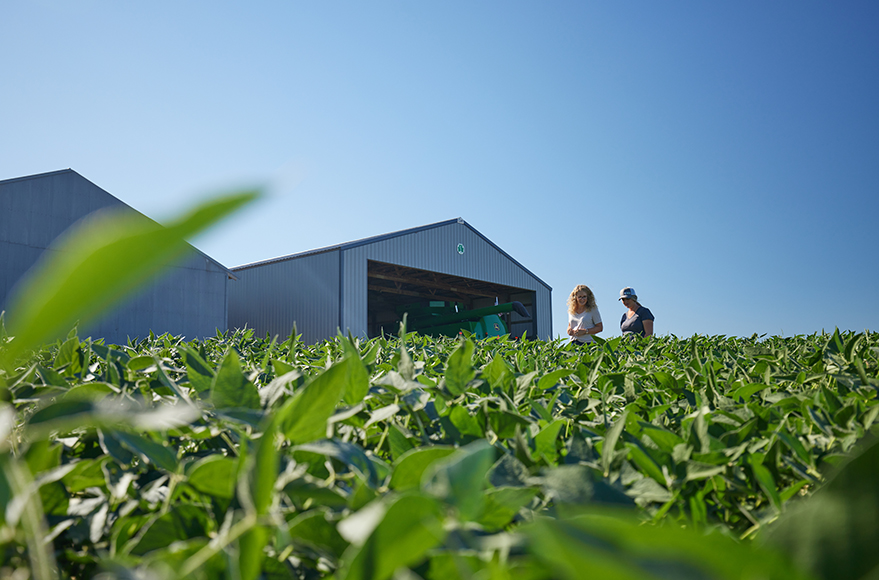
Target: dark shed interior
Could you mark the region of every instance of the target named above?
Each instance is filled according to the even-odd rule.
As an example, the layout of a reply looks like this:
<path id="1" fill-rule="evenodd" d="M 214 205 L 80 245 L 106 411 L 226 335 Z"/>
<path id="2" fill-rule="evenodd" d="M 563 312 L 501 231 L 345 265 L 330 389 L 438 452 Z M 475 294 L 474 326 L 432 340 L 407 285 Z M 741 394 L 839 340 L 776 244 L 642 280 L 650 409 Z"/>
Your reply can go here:
<path id="1" fill-rule="evenodd" d="M 367 333 L 370 338 L 383 334 L 397 334 L 401 317 L 397 313 L 398 307 L 417 303 L 426 304 L 432 301 L 457 302 L 468 310 L 516 301 L 521 302 L 533 317 L 527 320 L 515 312 L 501 314 L 511 336 L 519 338 L 526 330 L 529 337 L 536 337 L 536 323 L 534 319 L 534 291 L 419 269 L 369 260 L 368 273 Z"/>

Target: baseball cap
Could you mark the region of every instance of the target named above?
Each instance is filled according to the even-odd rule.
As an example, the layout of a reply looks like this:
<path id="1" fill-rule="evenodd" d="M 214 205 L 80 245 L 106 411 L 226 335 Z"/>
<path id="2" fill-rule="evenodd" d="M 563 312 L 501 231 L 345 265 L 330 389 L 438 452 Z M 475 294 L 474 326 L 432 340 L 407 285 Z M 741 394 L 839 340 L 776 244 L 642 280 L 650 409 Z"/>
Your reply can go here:
<path id="1" fill-rule="evenodd" d="M 620 291 L 620 295 L 619 300 L 626 298 L 630 298 L 635 299 L 637 298 L 637 294 L 634 288 L 630 287 L 625 287 Z"/>

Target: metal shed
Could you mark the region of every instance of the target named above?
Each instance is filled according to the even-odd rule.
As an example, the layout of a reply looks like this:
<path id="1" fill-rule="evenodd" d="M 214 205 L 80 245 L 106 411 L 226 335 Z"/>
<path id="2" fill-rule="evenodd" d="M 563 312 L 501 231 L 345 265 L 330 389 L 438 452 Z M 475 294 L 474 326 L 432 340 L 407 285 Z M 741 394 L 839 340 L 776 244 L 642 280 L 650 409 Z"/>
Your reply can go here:
<path id="1" fill-rule="evenodd" d="M 8 297 L 14 285 L 37 261 L 59 235 L 79 220 L 99 209 L 113 208 L 149 219 L 74 171 L 67 169 L 47 173 L 0 181 L 0 309 L 6 309 Z M 158 334 L 166 332 L 191 338 L 213 336 L 217 329 L 227 330 L 227 284 L 233 273 L 216 261 L 192 247 L 178 262 L 131 298 L 111 311 L 96 323 L 79 329 L 80 336 L 102 337 L 109 343 L 126 343 L 128 338 L 145 337 L 151 330 Z"/>
<path id="2" fill-rule="evenodd" d="M 287 337 L 295 324 L 305 343 L 313 343 L 349 331 L 356 336 L 374 337 L 383 333 L 396 333 L 398 329 L 397 305 L 423 300 L 442 300 L 462 303 L 469 309 L 513 301 L 521 301 L 532 315 L 528 320 L 513 313 L 510 330 L 512 335 L 551 339 L 551 288 L 509 255 L 462 219 L 459 218 L 232 268 L 239 281 L 229 286 L 229 323 L 231 328 L 251 327 L 260 335 Z"/>

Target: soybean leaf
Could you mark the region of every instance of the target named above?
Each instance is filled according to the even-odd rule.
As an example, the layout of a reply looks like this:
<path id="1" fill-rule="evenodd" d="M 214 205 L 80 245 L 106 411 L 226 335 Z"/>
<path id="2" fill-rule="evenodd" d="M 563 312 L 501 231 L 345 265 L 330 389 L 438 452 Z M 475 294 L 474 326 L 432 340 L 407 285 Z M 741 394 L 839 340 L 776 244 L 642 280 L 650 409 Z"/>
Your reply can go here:
<path id="1" fill-rule="evenodd" d="M 139 455 L 147 462 L 155 465 L 160 468 L 170 472 L 175 472 L 177 468 L 177 459 L 175 454 L 171 449 L 138 434 L 118 431 L 113 434 L 122 444 L 133 452 Z"/>
<path id="2" fill-rule="evenodd" d="M 627 442 L 626 446 L 629 450 L 630 457 L 638 466 L 641 470 L 658 483 L 663 485 L 667 485 L 666 479 L 659 464 L 655 460 L 639 442 Z"/>
<path id="3" fill-rule="evenodd" d="M 250 470 L 253 478 L 251 490 L 253 494 L 253 505 L 256 509 L 256 514 L 262 516 L 267 513 L 272 502 L 272 491 L 278 478 L 278 453 L 275 447 L 275 434 L 277 430 L 277 421 L 270 421 L 259 440 L 256 450 L 256 454 L 253 458 L 254 463 Z"/>
<path id="4" fill-rule="evenodd" d="M 389 488 L 401 490 L 418 487 L 421 483 L 422 476 L 427 468 L 432 464 L 454 453 L 455 448 L 447 446 L 433 446 L 413 449 L 403 454 L 396 462 L 389 484 Z"/>
<path id="5" fill-rule="evenodd" d="M 695 530 L 671 526 L 643 526 L 631 512 L 594 509 L 580 515 L 575 512 L 557 520 L 541 518 L 521 531 L 531 539 L 531 552 L 560 578 L 575 579 L 589 577 L 635 579 L 650 578 L 706 578 L 726 580 L 754 577 L 795 580 L 808 578 L 777 553 L 742 543 L 720 534 L 705 534 Z"/>
<path id="6" fill-rule="evenodd" d="M 575 505 L 594 502 L 598 503 L 619 504 L 629 506 L 634 505 L 634 501 L 620 490 L 610 485 L 607 480 L 596 477 L 596 473 L 584 466 L 574 464 L 572 465 L 563 465 L 546 470 L 540 478 L 533 478 L 528 481 L 540 484 L 546 495 L 551 497 L 557 503 Z"/>
<path id="7" fill-rule="evenodd" d="M 538 380 L 538 389 L 542 390 L 546 390 L 556 385 L 560 379 L 575 373 L 574 369 L 562 369 L 558 369 L 543 376 Z"/>
<path id="8" fill-rule="evenodd" d="M 35 369 L 40 378 L 45 385 L 49 385 L 67 388 L 69 384 L 67 380 L 62 374 L 55 371 L 54 369 L 46 368 L 38 364 Z M 0 356 L 2 356 L 2 352 L 0 352 Z"/>
<path id="9" fill-rule="evenodd" d="M 686 476 L 685 481 L 692 481 L 702 479 L 707 479 L 723 473 L 727 470 L 725 465 L 716 465 L 708 464 L 697 461 L 690 461 L 686 463 Z"/>
<path id="10" fill-rule="evenodd" d="M 779 431 L 778 436 L 796 455 L 805 465 L 813 465 L 814 463 L 813 457 L 808 453 L 803 445 L 795 435 L 783 431 Z"/>
<path id="11" fill-rule="evenodd" d="M 763 459 L 761 454 L 752 454 L 747 458 L 757 480 L 758 484 L 763 491 L 769 498 L 776 509 L 781 511 L 781 501 L 774 478 L 769 469 L 762 464 Z"/>
<path id="12" fill-rule="evenodd" d="M 79 352 L 79 341 L 77 337 L 73 336 L 65 341 L 57 351 L 54 363 L 56 369 L 69 365 L 65 370 L 65 374 L 70 375 L 75 373 L 81 371 Z"/>
<path id="13" fill-rule="evenodd" d="M 132 371 L 146 371 L 146 370 L 156 366 L 156 362 L 154 357 L 150 355 L 142 355 L 129 359 L 125 366 Z"/>
<path id="14" fill-rule="evenodd" d="M 198 491 L 213 496 L 230 500 L 234 495 L 237 465 L 235 460 L 219 455 L 211 455 L 196 462 L 188 473 L 187 482 Z"/>
<path id="15" fill-rule="evenodd" d="M 364 426 L 365 429 L 377 422 L 384 421 L 393 416 L 402 409 L 398 404 L 391 404 L 376 410 L 372 412 L 369 419 Z"/>
<path id="16" fill-rule="evenodd" d="M 737 400 L 742 399 L 747 402 L 753 394 L 766 389 L 770 389 L 769 385 L 751 383 L 735 390 L 732 394 L 732 398 Z"/>
<path id="17" fill-rule="evenodd" d="M 337 405 L 348 388 L 351 377 L 351 366 L 363 364 L 357 359 L 346 357 L 333 365 L 296 392 L 278 411 L 279 425 L 280 432 L 294 444 L 303 443 L 326 437 L 327 421 L 332 415 Z"/>
<path id="18" fill-rule="evenodd" d="M 505 439 L 515 437 L 517 430 L 517 426 L 521 428 L 526 427 L 530 424 L 530 420 L 515 412 L 504 410 L 497 410 L 489 414 L 488 418 L 492 429 L 498 438 Z"/>
<path id="19" fill-rule="evenodd" d="M 530 475 L 528 468 L 520 461 L 511 455 L 503 454 L 492 467 L 489 471 L 488 476 L 489 482 L 496 487 L 522 487 L 526 486 Z"/>
<path id="20" fill-rule="evenodd" d="M 388 438 L 392 459 L 397 460 L 406 452 L 414 448 L 414 444 L 409 439 L 400 429 L 398 426 L 391 424 L 388 429 Z"/>
<path id="21" fill-rule="evenodd" d="M 205 511 L 193 504 L 182 504 L 173 507 L 169 512 L 154 519 L 146 530 L 131 549 L 131 554 L 142 555 L 166 547 L 176 541 L 182 541 L 197 537 L 206 536 L 211 527 L 209 519 Z"/>
<path id="22" fill-rule="evenodd" d="M 874 439 L 858 450 L 829 476 L 827 484 L 812 496 L 796 500 L 766 533 L 765 543 L 781 550 L 817 577 L 850 580 L 872 577 L 879 565 L 879 552 L 875 549 L 879 542 L 879 478 L 879 443 Z"/>
<path id="23" fill-rule="evenodd" d="M 48 471 L 59 466 L 61 462 L 62 445 L 53 443 L 46 440 L 39 440 L 30 445 L 26 453 L 25 458 L 29 469 L 31 473 L 39 473 Z"/>
<path id="24" fill-rule="evenodd" d="M 489 531 L 498 530 L 507 525 L 516 515 L 521 508 L 529 504 L 538 492 L 538 488 L 532 487 L 505 487 L 487 490 L 485 496 L 485 507 L 477 522 Z"/>
<path id="25" fill-rule="evenodd" d="M 606 434 L 601 454 L 601 463 L 606 477 L 609 474 L 614 455 L 614 451 L 621 434 L 625 426 L 628 411 L 624 411 L 623 413 L 611 427 Z"/>
<path id="26" fill-rule="evenodd" d="M 673 453 L 675 447 L 680 444 L 684 443 L 683 439 L 675 433 L 648 423 L 638 422 L 643 434 L 650 438 L 659 448 L 668 453 Z"/>
<path id="27" fill-rule="evenodd" d="M 470 435 L 476 437 L 483 437 L 485 434 L 484 430 L 477 419 L 469 413 L 466 407 L 460 406 L 454 406 L 450 412 L 449 419 L 456 429 L 463 435 Z"/>
<path id="28" fill-rule="evenodd" d="M 505 389 L 514 376 L 509 364 L 500 355 L 495 355 L 489 363 L 483 368 L 482 373 L 491 387 Z"/>
<path id="29" fill-rule="evenodd" d="M 182 343 L 176 348 L 185 354 L 185 362 L 187 370 L 187 376 L 191 385 L 196 392 L 201 393 L 210 390 L 215 374 L 213 370 L 207 362 L 203 360 L 196 350 Z"/>
<path id="30" fill-rule="evenodd" d="M 348 405 L 354 405 L 362 401 L 368 392 L 369 386 L 369 377 L 358 350 L 354 345 L 349 338 L 343 338 L 342 341 L 344 351 L 351 360 L 349 369 L 350 374 L 343 398 Z"/>
<path id="31" fill-rule="evenodd" d="M 320 454 L 337 459 L 363 476 L 371 487 L 378 487 L 378 474 L 375 463 L 368 457 L 360 447 L 352 443 L 335 439 L 317 441 L 297 446 L 295 449 Z"/>
<path id="32" fill-rule="evenodd" d="M 445 536 L 442 524 L 442 513 L 436 501 L 427 497 L 416 495 L 406 495 L 393 502 L 387 509 L 381 521 L 374 529 L 362 546 L 353 545 L 345 552 L 343 568 L 339 576 L 340 580 L 388 580 L 398 568 L 415 564 L 423 560 L 427 552 L 442 542 Z"/>
<path id="33" fill-rule="evenodd" d="M 105 486 L 106 482 L 102 468 L 107 463 L 109 458 L 104 458 L 96 459 L 83 459 L 75 463 L 74 468 L 64 475 L 61 480 L 69 492 L 74 493 L 84 490 L 90 487 L 100 487 Z"/>
<path id="34" fill-rule="evenodd" d="M 31 427 L 41 426 L 47 431 L 56 429 L 62 431 L 79 427 L 94 416 L 97 407 L 91 400 L 63 399 L 57 402 L 49 404 L 35 412 L 30 418 L 29 423 Z"/>
<path id="35" fill-rule="evenodd" d="M 474 350 L 474 344 L 469 338 L 460 343 L 458 347 L 449 357 L 446 364 L 445 379 L 445 383 L 446 387 L 451 394 L 455 396 L 463 394 L 466 390 L 468 384 L 475 376 L 475 372 L 472 365 L 472 361 Z"/>
<path id="36" fill-rule="evenodd" d="M 75 429 L 86 429 L 96 427 L 122 427 L 152 430 L 165 429 L 187 423 L 199 415 L 198 410 L 189 405 L 164 405 L 154 408 L 144 408 L 136 404 L 122 400 L 106 398 L 98 401 L 73 397 L 65 397 L 42 407 L 32 415 L 27 426 L 28 435 L 36 440 L 54 431 L 65 433 Z M 91 396 L 96 393 L 98 397 L 104 397 L 104 388 L 97 386 L 84 389 L 83 395 Z"/>
<path id="37" fill-rule="evenodd" d="M 561 429 L 565 425 L 564 421 L 557 420 L 548 425 L 536 435 L 534 439 L 536 448 L 537 455 L 546 457 L 548 463 L 553 464 L 557 461 L 558 455 L 556 447 L 556 440 Z"/>
<path id="38" fill-rule="evenodd" d="M 348 544 L 337 531 L 336 526 L 327 520 L 328 511 L 319 509 L 306 512 L 299 515 L 289 523 L 288 533 L 294 542 L 325 551 L 337 558 L 342 555 Z"/>
<path id="39" fill-rule="evenodd" d="M 478 440 L 457 450 L 450 456 L 436 463 L 424 474 L 423 488 L 457 508 L 459 518 L 464 521 L 472 521 L 481 514 L 484 504 L 483 488 L 486 482 L 486 475 L 495 461 L 495 450 L 484 440 Z"/>
<path id="40" fill-rule="evenodd" d="M 273 489 L 278 476 L 279 457 L 275 445 L 275 434 L 277 433 L 278 417 L 273 417 L 268 423 L 257 443 L 256 454 L 246 459 L 250 480 L 250 489 L 252 496 L 252 504 L 258 518 L 265 518 L 274 499 Z M 255 580 L 259 575 L 265 560 L 265 548 L 269 538 L 269 530 L 263 525 L 258 523 L 249 528 L 239 540 L 240 550 L 238 565 L 241 578 L 245 580 Z"/>
<path id="41" fill-rule="evenodd" d="M 217 409 L 243 408 L 256 410 L 261 408 L 261 403 L 258 391 L 243 373 L 238 355 L 233 348 L 229 348 L 224 357 L 212 382 L 211 389 L 211 400 Z"/>
<path id="42" fill-rule="evenodd" d="M 265 547 L 269 539 L 269 530 L 263 525 L 255 524 L 245 531 L 239 540 L 239 556 L 237 560 L 238 568 L 238 572 L 242 580 L 257 580 L 262 570 L 263 562 L 267 560 L 265 553 Z"/>
<path id="43" fill-rule="evenodd" d="M 647 505 L 653 502 L 664 503 L 672 500 L 674 496 L 670 491 L 651 477 L 644 477 L 636 482 L 626 490 L 626 494 L 634 499 L 638 505 Z"/>

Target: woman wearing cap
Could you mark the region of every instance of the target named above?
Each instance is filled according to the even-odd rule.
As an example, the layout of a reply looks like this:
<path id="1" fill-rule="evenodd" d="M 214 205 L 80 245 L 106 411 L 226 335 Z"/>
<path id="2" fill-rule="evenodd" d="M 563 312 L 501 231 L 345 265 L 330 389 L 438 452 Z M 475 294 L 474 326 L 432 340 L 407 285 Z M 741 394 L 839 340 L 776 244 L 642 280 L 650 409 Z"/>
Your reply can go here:
<path id="1" fill-rule="evenodd" d="M 569 322 L 567 332 L 575 344 L 585 344 L 593 342 L 592 335 L 599 333 L 603 330 L 603 324 L 598 310 L 593 292 L 586 285 L 577 285 L 571 293 L 567 301 Z"/>
<path id="2" fill-rule="evenodd" d="M 620 328 L 623 334 L 638 334 L 642 336 L 652 336 L 654 328 L 654 316 L 650 310 L 640 304 L 637 300 L 637 295 L 633 287 L 626 287 L 621 290 L 619 299 L 628 310 L 622 315 Z"/>

